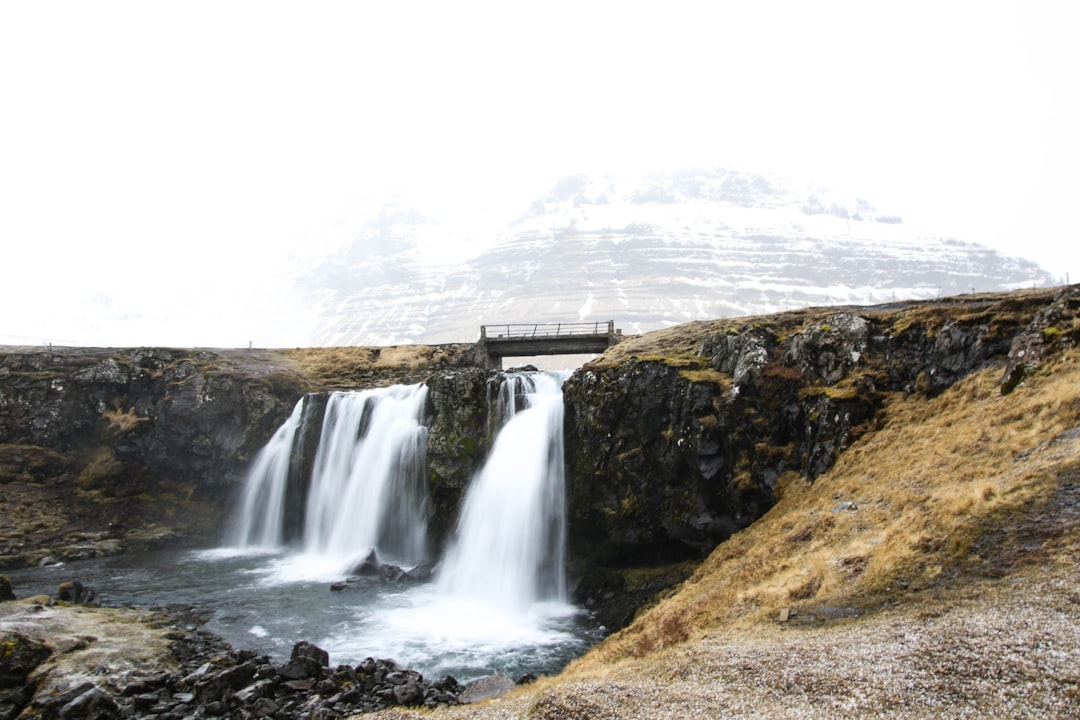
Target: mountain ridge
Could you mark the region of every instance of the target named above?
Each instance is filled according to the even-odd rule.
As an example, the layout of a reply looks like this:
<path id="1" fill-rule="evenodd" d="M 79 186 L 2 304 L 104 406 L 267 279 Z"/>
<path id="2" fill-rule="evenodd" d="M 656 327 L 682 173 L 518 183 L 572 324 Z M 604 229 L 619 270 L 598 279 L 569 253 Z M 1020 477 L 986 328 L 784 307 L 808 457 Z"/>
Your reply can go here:
<path id="1" fill-rule="evenodd" d="M 1054 284 L 1052 276 L 1032 262 L 1006 256 L 976 243 L 926 234 L 909 227 L 897 212 L 879 212 L 870 202 L 829 192 L 820 186 L 791 184 L 779 179 L 720 167 L 625 177 L 572 175 L 560 179 L 478 254 L 459 262 L 430 261 L 425 251 L 448 240 L 439 223 L 403 204 L 386 208 L 358 230 L 352 242 L 295 279 L 316 310 L 311 340 L 316 345 L 430 343 L 472 340 L 482 323 L 534 321 L 615 321 L 629 333 L 639 333 L 689 321 L 774 312 L 812 305 L 859 304 Z"/>

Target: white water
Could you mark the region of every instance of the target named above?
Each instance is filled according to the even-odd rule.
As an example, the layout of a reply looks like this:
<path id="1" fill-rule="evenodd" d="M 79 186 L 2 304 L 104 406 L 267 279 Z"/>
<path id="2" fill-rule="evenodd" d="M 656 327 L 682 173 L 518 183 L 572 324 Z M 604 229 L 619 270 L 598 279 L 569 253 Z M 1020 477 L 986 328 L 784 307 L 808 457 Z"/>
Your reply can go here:
<path id="1" fill-rule="evenodd" d="M 506 374 L 500 398 L 505 420 L 484 467 L 468 488 L 455 538 L 448 551 L 439 574 L 439 590 L 447 596 L 474 600 L 502 612 L 527 613 L 540 601 L 565 602 L 566 594 L 564 574 L 565 497 L 563 459 L 563 404 L 560 383 L 552 376 L 540 373 Z M 515 397 L 524 395 L 524 407 L 517 411 Z"/>
<path id="2" fill-rule="evenodd" d="M 351 623 L 322 640 L 323 646 L 347 656 L 371 656 L 391 647 L 396 658 L 408 665 L 425 666 L 436 672 L 472 677 L 511 667 L 550 667 L 554 659 L 583 646 L 578 610 L 567 603 L 564 570 L 565 504 L 561 382 L 545 373 L 506 374 L 494 410 L 500 413 L 503 423 L 486 463 L 468 487 L 456 533 L 441 564 L 435 584 L 413 588 L 383 600 L 379 607 L 358 608 Z"/>
<path id="3" fill-rule="evenodd" d="M 414 565 L 426 559 L 426 446 L 427 428 L 422 424 L 428 389 L 420 384 L 354 392 L 333 393 L 328 400 L 305 506 L 302 554 L 283 557 L 275 574 L 282 580 L 341 578 L 354 563 L 374 548 L 381 558 Z M 283 522 L 290 461 L 302 415 L 302 400 L 289 418 L 256 457 L 247 478 L 231 536 L 232 546 L 244 552 L 278 550 L 284 545 Z"/>
<path id="4" fill-rule="evenodd" d="M 245 479 L 243 493 L 232 529 L 231 544 L 235 546 L 266 550 L 278 547 L 281 542 L 285 507 L 284 507 L 290 464 L 290 457 L 297 430 L 300 424 L 304 402 L 303 397 L 295 406 L 290 416 L 254 458 Z"/>
<path id="5" fill-rule="evenodd" d="M 304 549 L 307 554 L 328 559 L 343 571 L 373 548 L 383 557 L 405 564 L 416 564 L 426 559 L 426 450 L 427 428 L 422 424 L 428 387 L 419 384 L 351 393 L 335 393 L 328 402 L 308 496 L 305 521 Z"/>
<path id="6" fill-rule="evenodd" d="M 431 674 L 452 673 L 460 677 L 477 677 L 497 670 L 514 672 L 559 666 L 583 646 L 585 635 L 578 610 L 567 603 L 564 571 L 565 499 L 563 464 L 563 409 L 560 379 L 541 373 L 506 374 L 490 413 L 498 414 L 501 426 L 485 465 L 469 484 L 455 533 L 433 584 L 418 586 L 378 586 L 364 590 L 351 611 L 342 611 L 322 636 L 307 637 L 331 652 L 337 662 L 389 656 Z M 353 564 L 374 546 L 381 560 L 406 566 L 425 558 L 426 470 L 426 429 L 422 425 L 427 388 L 418 386 L 332 395 L 328 402 L 306 505 L 304 538 L 301 551 L 284 549 L 246 572 L 261 586 L 274 586 L 277 592 L 343 578 Z M 267 631 L 268 623 L 260 620 L 247 630 L 253 637 Z M 231 550 L 216 562 L 233 562 Z"/>

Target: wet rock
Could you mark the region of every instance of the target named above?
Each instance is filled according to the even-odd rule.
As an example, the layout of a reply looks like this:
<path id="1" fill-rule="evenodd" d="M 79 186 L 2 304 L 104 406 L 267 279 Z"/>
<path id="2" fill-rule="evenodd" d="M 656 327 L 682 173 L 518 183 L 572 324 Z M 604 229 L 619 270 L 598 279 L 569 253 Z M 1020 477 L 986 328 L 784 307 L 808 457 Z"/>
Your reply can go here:
<path id="1" fill-rule="evenodd" d="M 12 586 L 8 577 L 4 575 L 0 575 L 0 602 L 7 601 L 12 601 L 16 599 Z"/>
<path id="2" fill-rule="evenodd" d="M 430 582 L 434 577 L 437 567 L 437 563 L 427 563 L 418 565 L 406 572 L 404 579 L 409 582 L 414 583 L 421 583 Z"/>
<path id="3" fill-rule="evenodd" d="M 28 675 L 51 655 L 51 651 L 45 644 L 20 633 L 4 630 L 0 634 L 0 688 L 10 688 L 20 686 L 24 684 Z"/>
<path id="4" fill-rule="evenodd" d="M 293 646 L 291 657 L 294 661 L 300 658 L 305 658 L 313 660 L 318 663 L 320 667 L 328 667 L 329 663 L 329 653 L 325 650 L 307 641 L 300 641 Z"/>
<path id="5" fill-rule="evenodd" d="M 385 564 L 380 567 L 379 572 L 380 581 L 385 584 L 394 585 L 400 583 L 406 578 L 406 574 L 404 570 L 398 566 L 389 564 Z"/>
<path id="6" fill-rule="evenodd" d="M 381 565 L 374 547 L 358 561 L 348 570 L 348 574 L 358 576 L 379 576 Z"/>
<path id="7" fill-rule="evenodd" d="M 447 368 L 434 373 L 427 381 L 432 414 L 426 451 L 429 473 L 429 488 L 432 511 L 429 532 L 435 543 L 441 543 L 451 534 L 467 484 L 480 468 L 488 450 L 490 438 L 488 424 L 488 380 L 495 375 L 493 371 L 482 369 L 482 359 L 477 367 Z"/>
<path id="8" fill-rule="evenodd" d="M 60 708 L 57 716 L 63 720 L 114 720 L 119 715 L 119 708 L 113 697 L 103 690 L 95 686 L 87 690 Z"/>
<path id="9" fill-rule="evenodd" d="M 79 580 L 74 580 L 62 583 L 58 586 L 57 593 L 57 599 L 63 601 L 77 604 L 90 605 L 96 604 L 97 598 L 97 591 L 93 588 L 84 586 Z"/>
<path id="10" fill-rule="evenodd" d="M 294 645 L 290 661 L 278 669 L 278 676 L 290 680 L 318 679 L 324 669 L 328 667 L 329 661 L 329 656 L 328 652 L 307 641 L 300 641 Z"/>
<path id="11" fill-rule="evenodd" d="M 196 683 L 194 689 L 196 698 L 202 703 L 224 700 L 250 683 L 255 676 L 256 666 L 252 661 L 241 664 L 210 674 Z"/>
<path id="12" fill-rule="evenodd" d="M 254 716 L 259 718 L 271 716 L 280 709 L 279 705 L 272 699 L 265 697 L 259 697 L 251 706 L 251 711 Z"/>
<path id="13" fill-rule="evenodd" d="M 420 682 L 414 678 L 410 678 L 400 685 L 395 686 L 393 692 L 394 700 L 397 705 L 408 706 L 413 706 L 422 704 L 425 698 L 423 689 Z"/>

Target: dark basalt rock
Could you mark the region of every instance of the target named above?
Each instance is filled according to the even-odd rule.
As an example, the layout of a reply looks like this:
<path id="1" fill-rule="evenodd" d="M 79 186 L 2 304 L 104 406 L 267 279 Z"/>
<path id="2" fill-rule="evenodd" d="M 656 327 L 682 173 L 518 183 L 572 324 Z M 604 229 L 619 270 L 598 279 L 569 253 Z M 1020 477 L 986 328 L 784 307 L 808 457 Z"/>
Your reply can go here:
<path id="1" fill-rule="evenodd" d="M 43 643 L 19 633 L 6 630 L 1 630 L 0 635 L 0 689 L 20 687 L 25 684 L 29 674 L 50 656 L 51 650 Z"/>
<path id="2" fill-rule="evenodd" d="M 63 601 L 77 604 L 90 605 L 97 605 L 97 591 L 93 588 L 84 586 L 79 580 L 74 580 L 61 583 L 57 589 L 57 599 Z"/>
<path id="3" fill-rule="evenodd" d="M 483 368 L 482 359 L 477 367 L 466 367 L 442 370 L 433 374 L 427 381 L 432 420 L 429 429 L 426 453 L 429 473 L 429 491 L 433 508 L 428 531 L 437 544 L 441 544 L 453 530 L 467 483 L 480 468 L 489 447 L 488 382 L 497 373 Z"/>
<path id="4" fill-rule="evenodd" d="M 457 704 L 464 687 L 450 676 L 428 684 L 420 673 L 400 667 L 392 660 L 367 658 L 355 668 L 346 664 L 330 670 L 328 652 L 304 640 L 294 646 L 289 662 L 274 666 L 267 657 L 246 651 L 234 651 L 215 636 L 201 631 L 177 631 L 172 654 L 181 660 L 181 671 L 168 675 L 142 678 L 129 686 L 118 686 L 116 680 L 82 683 L 53 698 L 35 700 L 35 716 L 79 719 L 191 717 L 217 718 L 234 717 L 270 717 L 280 720 L 342 717 L 396 706 L 433 707 Z M 0 641 L 17 649 L 3 667 L 13 679 L 6 687 L 23 685 L 26 675 L 49 655 L 47 648 L 21 637 L 5 632 Z M 0 686 L 0 711 L 14 717 L 31 702 L 29 695 Z"/>
<path id="5" fill-rule="evenodd" d="M 828 470 L 845 449 L 879 422 L 878 414 L 887 393 L 936 395 L 968 375 L 1008 360 L 1002 390 L 1013 388 L 1046 349 L 1066 348 L 1080 338 L 1080 293 L 1069 287 L 1050 299 L 1046 293 L 993 295 L 828 312 L 813 309 L 764 318 L 714 323 L 702 333 L 693 354 L 668 353 L 588 363 L 564 384 L 568 507 L 568 549 L 571 557 L 608 567 L 661 564 L 704 555 L 733 533 L 747 526 L 772 506 L 776 485 L 786 474 L 812 481 Z"/>
<path id="6" fill-rule="evenodd" d="M 364 556 L 349 569 L 348 574 L 356 576 L 379 576 L 382 565 L 374 548 L 372 548 Z"/>

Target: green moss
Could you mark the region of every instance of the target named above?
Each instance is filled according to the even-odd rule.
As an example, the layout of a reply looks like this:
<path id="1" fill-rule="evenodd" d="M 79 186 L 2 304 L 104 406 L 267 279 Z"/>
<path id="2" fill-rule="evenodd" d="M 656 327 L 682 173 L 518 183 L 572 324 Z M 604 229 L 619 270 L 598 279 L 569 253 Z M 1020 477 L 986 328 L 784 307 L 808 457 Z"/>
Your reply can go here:
<path id="1" fill-rule="evenodd" d="M 800 388 L 799 393 L 800 399 L 805 400 L 823 396 L 835 401 L 845 401 L 858 399 L 860 396 L 860 391 L 852 384 L 845 383 L 832 386 L 809 386 Z"/>
<path id="2" fill-rule="evenodd" d="M 729 389 L 733 384 L 731 378 L 727 375 L 710 367 L 703 369 L 680 369 L 679 374 L 680 378 L 692 383 L 707 383 L 715 385 L 722 389 Z"/>
<path id="3" fill-rule="evenodd" d="M 639 362 L 657 363 L 665 366 L 682 370 L 702 370 L 711 369 L 707 358 L 695 355 L 648 355 L 638 357 Z"/>
<path id="4" fill-rule="evenodd" d="M 705 429 L 714 429 L 719 425 L 719 420 L 716 415 L 706 415 L 695 418 L 695 420 L 699 426 Z"/>
<path id="5" fill-rule="evenodd" d="M 641 508 L 641 504 L 631 487 L 627 485 L 626 493 L 620 503 L 620 512 L 623 517 L 631 517 L 637 514 Z"/>

